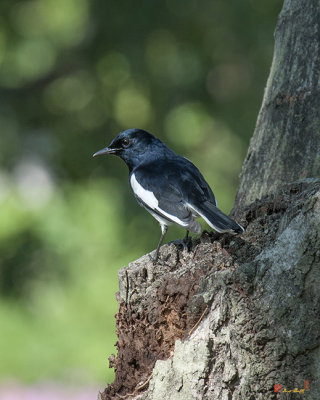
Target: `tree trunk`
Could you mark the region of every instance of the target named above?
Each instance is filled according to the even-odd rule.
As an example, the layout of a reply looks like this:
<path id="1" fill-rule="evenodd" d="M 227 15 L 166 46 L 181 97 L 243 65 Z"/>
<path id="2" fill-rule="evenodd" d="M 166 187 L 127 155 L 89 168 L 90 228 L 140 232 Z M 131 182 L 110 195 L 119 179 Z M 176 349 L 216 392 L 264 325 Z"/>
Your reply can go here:
<path id="1" fill-rule="evenodd" d="M 244 164 L 234 212 L 238 219 L 247 229 L 243 235 L 237 237 L 205 233 L 193 242 L 189 252 L 173 244 L 161 246 L 161 263 L 154 266 L 147 255 L 119 271 L 119 310 L 117 314 L 118 355 L 110 357 L 110 364 L 115 367 L 116 379 L 100 396 L 103 400 L 119 398 L 149 400 L 167 399 L 248 400 L 295 399 L 299 396 L 316 400 L 320 399 L 320 186 L 319 172 L 320 158 L 319 81 L 319 0 L 285 0 L 276 30 L 274 58 L 255 132 Z"/>
<path id="2" fill-rule="evenodd" d="M 320 176 L 320 79 L 320 7 L 319 0 L 285 0 L 284 5 L 279 17 L 275 33 L 275 44 L 273 61 L 255 131 L 242 170 L 239 188 L 235 205 L 237 207 L 249 204 L 267 194 L 271 194 L 282 184 L 304 178 Z"/>

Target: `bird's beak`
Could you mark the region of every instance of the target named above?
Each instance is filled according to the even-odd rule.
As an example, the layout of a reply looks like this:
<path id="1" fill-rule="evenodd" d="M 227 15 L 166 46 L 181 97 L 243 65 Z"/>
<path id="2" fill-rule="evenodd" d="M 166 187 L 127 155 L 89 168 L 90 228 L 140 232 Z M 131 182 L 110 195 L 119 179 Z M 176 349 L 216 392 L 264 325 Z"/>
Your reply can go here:
<path id="1" fill-rule="evenodd" d="M 109 154 L 114 154 L 118 152 L 120 150 L 116 148 L 112 148 L 106 147 L 102 149 L 93 154 L 93 157 Z"/>

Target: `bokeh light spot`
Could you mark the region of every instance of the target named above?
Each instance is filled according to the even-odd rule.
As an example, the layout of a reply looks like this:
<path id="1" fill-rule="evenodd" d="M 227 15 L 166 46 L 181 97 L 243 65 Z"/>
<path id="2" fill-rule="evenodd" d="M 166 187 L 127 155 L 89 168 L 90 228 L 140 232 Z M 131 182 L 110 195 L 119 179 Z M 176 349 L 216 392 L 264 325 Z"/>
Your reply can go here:
<path id="1" fill-rule="evenodd" d="M 22 198 L 26 208 L 33 208 L 44 207 L 50 199 L 53 193 L 54 187 L 52 179 L 48 170 L 43 164 L 34 158 L 22 161 L 16 166 L 14 173 L 14 179 L 19 194 Z"/>
<path id="2" fill-rule="evenodd" d="M 86 28 L 88 16 L 88 0 L 35 0 L 18 3 L 12 10 L 12 16 L 13 22 L 17 30 L 23 35 L 27 37 L 37 36 L 38 37 L 47 37 L 53 43 L 59 46 L 74 45 L 80 42 L 84 37 L 86 33 Z"/>
<path id="3" fill-rule="evenodd" d="M 59 78 L 52 82 L 46 89 L 44 93 L 44 99 L 47 106 L 50 110 L 57 112 L 69 112 L 78 111 L 84 108 L 93 98 L 95 89 L 94 82 L 90 74 L 84 71 L 77 71 L 76 73 L 62 78 Z"/>
<path id="4" fill-rule="evenodd" d="M 118 93 L 115 100 L 115 118 L 119 124 L 125 127 L 142 127 L 146 125 L 151 120 L 152 116 L 152 108 L 149 100 L 145 94 L 140 90 L 134 87 L 130 87 L 120 90 Z"/>
<path id="5" fill-rule="evenodd" d="M 168 115 L 165 122 L 165 129 L 167 137 L 173 142 L 180 146 L 182 144 L 186 146 L 192 146 L 201 143 L 204 138 L 213 131 L 214 121 L 208 114 L 201 105 L 194 103 L 187 103 L 174 108 Z"/>
<path id="6" fill-rule="evenodd" d="M 2 66 L 0 74 L 3 85 L 9 87 L 18 87 L 31 80 L 39 79 L 48 73 L 53 67 L 55 63 L 56 53 L 50 42 L 44 39 L 33 39 L 31 40 L 24 40 L 19 42 L 14 49 L 11 49 L 7 54 Z"/>

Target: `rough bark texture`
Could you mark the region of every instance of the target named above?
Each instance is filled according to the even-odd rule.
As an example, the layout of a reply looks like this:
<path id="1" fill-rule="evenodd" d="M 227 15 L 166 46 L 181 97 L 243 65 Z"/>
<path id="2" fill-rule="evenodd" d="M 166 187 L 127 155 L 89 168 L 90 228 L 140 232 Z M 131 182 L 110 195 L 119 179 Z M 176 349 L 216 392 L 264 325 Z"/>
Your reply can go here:
<path id="1" fill-rule="evenodd" d="M 246 233 L 240 237 L 204 233 L 200 239 L 195 240 L 189 252 L 179 249 L 174 243 L 161 247 L 161 255 L 165 260 L 163 264 L 154 266 L 147 255 L 119 271 L 120 290 L 118 294 L 119 310 L 117 314 L 118 340 L 118 357 L 112 361 L 116 371 L 116 380 L 102 395 L 102 399 L 132 398 L 131 394 L 142 400 L 178 399 L 242 400 L 291 399 L 300 394 L 274 393 L 274 384 L 282 384 L 282 389 L 303 389 L 305 380 L 309 381 L 310 390 L 304 392 L 304 398 L 320 400 L 320 289 L 320 180 L 305 180 L 283 188 L 274 196 L 268 196 L 243 210 L 239 220 L 248 227 Z M 153 374 L 149 384 L 142 385 Z"/>
<path id="2" fill-rule="evenodd" d="M 205 233 L 193 242 L 189 252 L 178 248 L 175 243 L 161 247 L 162 264 L 153 265 L 147 255 L 119 271 L 120 290 L 118 294 L 119 308 L 117 315 L 118 343 L 118 355 L 109 359 L 116 372 L 116 380 L 99 396 L 104 400 L 121 398 L 147 400 L 181 399 L 244 400 L 293 399 L 297 397 L 320 400 L 320 184 L 319 173 L 320 165 L 319 26 L 319 0 L 285 0 L 276 31 L 275 54 L 256 128 L 242 172 L 240 186 L 233 214 L 248 230 L 239 237 Z M 282 385 L 280 392 L 274 392 L 274 385 Z M 301 393 L 282 393 L 297 388 Z"/>
<path id="3" fill-rule="evenodd" d="M 274 192 L 279 185 L 307 177 L 320 176 L 320 79 L 320 5 L 319 0 L 285 0 L 284 5 L 279 17 L 275 33 L 275 44 L 273 61 L 256 127 L 242 170 L 239 189 L 236 200 L 236 207 L 246 205 L 263 196 Z"/>

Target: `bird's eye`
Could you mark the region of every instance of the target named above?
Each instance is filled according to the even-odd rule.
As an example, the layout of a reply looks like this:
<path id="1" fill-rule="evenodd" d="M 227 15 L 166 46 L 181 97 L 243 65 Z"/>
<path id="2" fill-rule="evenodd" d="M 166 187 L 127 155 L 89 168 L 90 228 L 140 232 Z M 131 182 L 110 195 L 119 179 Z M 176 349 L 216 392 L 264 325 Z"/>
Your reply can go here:
<path id="1" fill-rule="evenodd" d="M 130 144 L 130 140 L 128 138 L 124 138 L 122 141 L 122 146 L 124 147 L 128 147 Z"/>

